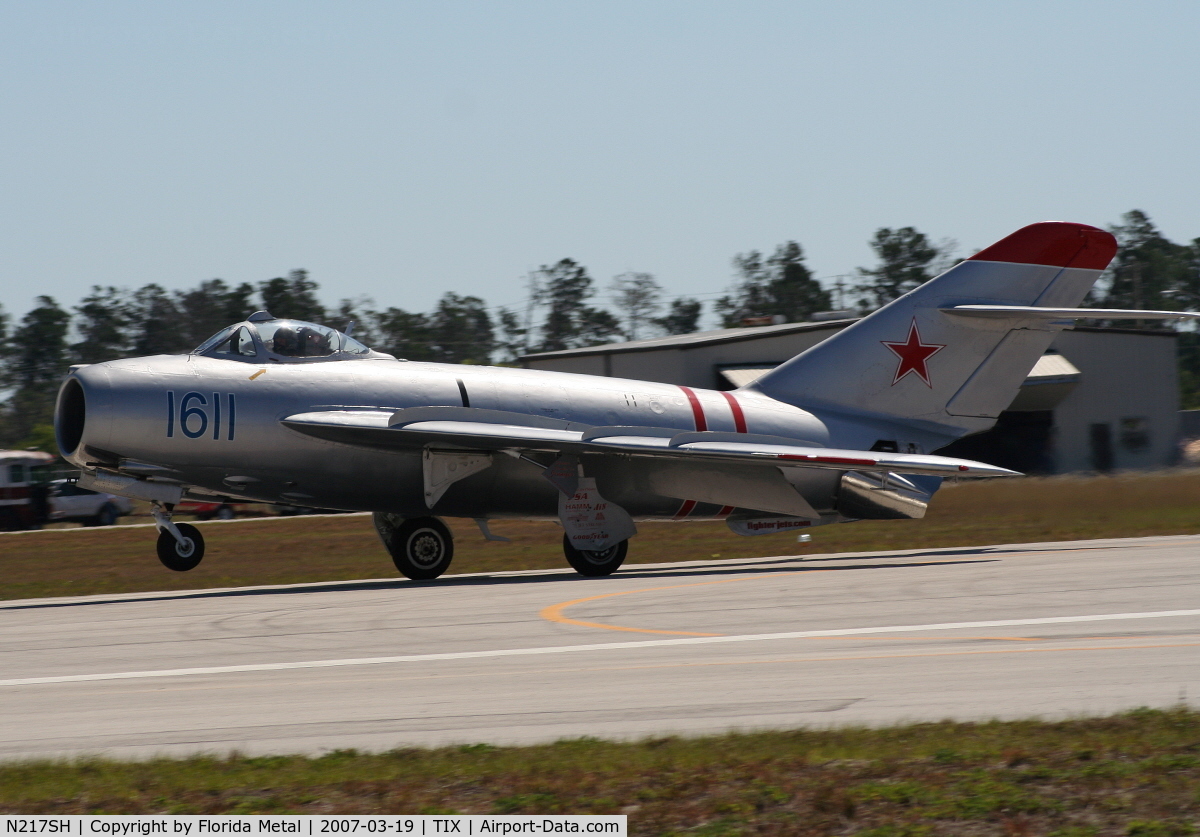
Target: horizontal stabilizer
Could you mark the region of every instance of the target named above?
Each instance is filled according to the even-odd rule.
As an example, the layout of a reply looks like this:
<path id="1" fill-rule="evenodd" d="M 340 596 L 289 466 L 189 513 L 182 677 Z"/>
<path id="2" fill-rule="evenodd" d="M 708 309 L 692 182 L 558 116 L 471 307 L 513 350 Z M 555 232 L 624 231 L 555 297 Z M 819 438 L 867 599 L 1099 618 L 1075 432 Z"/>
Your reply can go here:
<path id="1" fill-rule="evenodd" d="M 616 453 L 646 457 L 762 464 L 786 469 L 803 468 L 975 478 L 979 477 L 1018 476 L 1017 472 L 973 461 L 930 455 L 831 449 L 800 445 L 778 437 L 752 437 L 740 433 L 741 441 L 731 441 L 731 433 L 674 431 L 667 428 L 599 427 L 583 431 L 475 421 L 431 420 L 389 425 L 393 412 L 364 410 L 299 413 L 281 420 L 284 425 L 307 435 L 352 445 L 415 450 L 431 445 L 483 450 L 532 450 L 565 453 Z"/>
<path id="2" fill-rule="evenodd" d="M 1181 319 L 1200 319 L 1200 313 L 1151 310 L 1105 309 L 1093 308 L 1048 308 L 1033 306 L 988 305 L 959 305 L 940 309 L 943 313 L 958 316 L 998 319 L 1057 320 L 1086 319 L 1137 319 L 1158 320 Z"/>

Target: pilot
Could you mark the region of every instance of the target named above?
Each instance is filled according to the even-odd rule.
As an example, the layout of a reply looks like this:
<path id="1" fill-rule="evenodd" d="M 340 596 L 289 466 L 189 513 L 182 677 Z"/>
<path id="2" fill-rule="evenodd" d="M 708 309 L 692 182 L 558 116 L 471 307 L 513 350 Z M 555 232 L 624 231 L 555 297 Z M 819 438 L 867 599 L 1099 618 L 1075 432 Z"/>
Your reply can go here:
<path id="1" fill-rule="evenodd" d="M 284 325 L 279 327 L 274 333 L 272 344 L 272 350 L 277 354 L 285 356 L 298 357 L 304 354 L 297 332 L 289 326 Z"/>
<path id="2" fill-rule="evenodd" d="M 316 329 L 303 327 L 298 330 L 297 335 L 301 356 L 320 357 L 331 355 L 332 351 L 329 336 Z"/>

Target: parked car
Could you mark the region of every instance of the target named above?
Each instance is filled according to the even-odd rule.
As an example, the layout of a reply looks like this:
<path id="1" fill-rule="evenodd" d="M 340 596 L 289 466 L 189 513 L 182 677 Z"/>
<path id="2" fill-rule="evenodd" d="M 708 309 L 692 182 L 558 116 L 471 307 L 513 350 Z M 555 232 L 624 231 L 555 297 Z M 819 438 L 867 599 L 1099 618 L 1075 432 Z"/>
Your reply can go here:
<path id="1" fill-rule="evenodd" d="M 347 512 L 343 510 L 309 507 L 284 504 L 274 504 L 273 508 L 279 516 L 342 514 Z"/>
<path id="2" fill-rule="evenodd" d="M 93 491 L 79 486 L 73 480 L 61 479 L 50 482 L 48 520 L 55 522 L 69 521 L 82 523 L 86 526 L 104 526 L 114 524 L 120 515 L 129 515 L 132 511 L 132 502 L 128 498 L 106 493 Z"/>
<path id="3" fill-rule="evenodd" d="M 252 504 L 244 503 L 185 501 L 177 505 L 175 509 L 176 513 L 190 513 L 195 515 L 198 520 L 228 520 L 247 513 Z"/>

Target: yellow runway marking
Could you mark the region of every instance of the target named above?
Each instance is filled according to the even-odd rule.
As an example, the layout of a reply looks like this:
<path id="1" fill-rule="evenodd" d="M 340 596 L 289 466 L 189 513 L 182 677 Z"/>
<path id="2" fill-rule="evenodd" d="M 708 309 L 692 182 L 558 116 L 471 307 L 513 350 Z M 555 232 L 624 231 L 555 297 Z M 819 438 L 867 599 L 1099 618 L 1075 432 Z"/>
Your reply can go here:
<path id="1" fill-rule="evenodd" d="M 541 618 L 557 623 L 616 631 L 703 637 L 723 636 L 724 634 L 637 628 L 573 619 L 564 615 L 562 611 L 569 607 L 587 602 L 634 594 L 666 590 L 723 584 L 739 581 L 750 580 L 756 577 L 749 577 L 645 588 L 617 592 L 582 598 L 558 603 L 542 609 L 539 614 Z M 785 575 L 796 575 L 800 572 L 773 574 L 761 577 L 776 578 Z M 811 570 L 803 572 L 827 572 L 830 570 Z"/>
<path id="2" fill-rule="evenodd" d="M 704 637 L 724 636 L 723 634 L 655 629 L 648 629 L 573 619 L 564 615 L 563 611 L 569 607 L 587 602 L 628 595 L 666 590 L 706 586 L 764 579 L 774 579 L 783 577 L 816 573 L 837 572 L 835 568 L 825 569 L 812 568 L 798 571 L 775 573 L 737 578 L 637 589 L 599 595 L 562 602 L 543 608 L 539 613 L 540 617 L 555 623 L 624 632 Z M 927 564 L 952 563 L 958 559 L 947 561 L 932 561 Z"/>
<path id="3" fill-rule="evenodd" d="M 820 569 L 813 567 L 798 571 L 774 573 L 721 580 L 635 589 L 570 600 L 545 607 L 538 613 L 541 618 L 560 624 L 614 631 L 666 635 L 704 637 L 717 637 L 725 634 L 715 633 L 641 628 L 574 619 L 563 614 L 567 608 L 584 603 L 622 596 L 666 590 L 716 585 L 736 582 L 778 578 L 820 572 L 837 572 L 838 568 Z M 953 637 L 953 639 L 965 639 L 1022 642 L 1039 642 L 1039 638 L 1008 636 L 995 637 Z M 1061 550 L 1047 550 L 1043 552 L 1015 553 L 1022 556 L 1028 554 L 1049 554 L 1053 552 L 1101 547 L 1084 547 Z M 960 559 L 956 557 L 942 561 L 928 561 L 923 564 L 932 565 L 956 562 Z M 879 637 L 879 639 L 894 639 L 889 637 Z"/>

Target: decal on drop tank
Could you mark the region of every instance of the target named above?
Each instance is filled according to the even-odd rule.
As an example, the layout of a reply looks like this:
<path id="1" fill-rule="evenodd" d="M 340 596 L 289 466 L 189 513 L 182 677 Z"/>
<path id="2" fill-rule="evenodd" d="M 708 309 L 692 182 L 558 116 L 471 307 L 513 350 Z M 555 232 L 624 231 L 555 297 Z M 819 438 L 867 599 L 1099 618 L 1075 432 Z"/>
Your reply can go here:
<path id="1" fill-rule="evenodd" d="M 624 509 L 605 500 L 597 490 L 595 478 L 579 477 L 575 491 L 570 495 L 559 493 L 560 520 L 571 543 L 576 549 L 603 550 L 635 535 L 637 531 L 632 519 Z"/>

